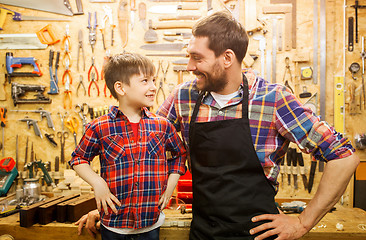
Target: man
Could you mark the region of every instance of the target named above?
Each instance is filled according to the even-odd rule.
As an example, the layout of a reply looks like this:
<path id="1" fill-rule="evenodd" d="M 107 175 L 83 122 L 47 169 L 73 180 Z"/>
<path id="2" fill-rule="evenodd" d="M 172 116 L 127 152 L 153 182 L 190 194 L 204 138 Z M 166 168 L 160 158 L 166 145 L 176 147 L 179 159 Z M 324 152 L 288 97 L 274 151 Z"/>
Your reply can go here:
<path id="1" fill-rule="evenodd" d="M 243 27 L 228 14 L 224 12 L 217 12 L 199 21 L 193 28 L 193 36 L 190 41 L 187 51 L 190 57 L 187 69 L 196 75 L 196 79 L 182 84 L 172 93 L 158 110 L 159 115 L 167 117 L 182 134 L 183 138 L 189 149 L 193 184 L 193 217 L 189 239 L 298 239 L 310 230 L 334 205 L 339 200 L 359 162 L 349 141 L 313 114 L 310 109 L 303 107 L 293 94 L 282 85 L 270 84 L 249 70 L 242 72 L 241 63 L 247 50 L 248 37 Z M 284 156 L 290 141 L 296 143 L 303 152 L 310 153 L 314 158 L 327 162 L 325 169 L 316 194 L 305 210 L 297 217 L 280 214 L 274 204 L 274 198 L 278 186 L 277 179 L 279 172 L 279 165 Z"/>

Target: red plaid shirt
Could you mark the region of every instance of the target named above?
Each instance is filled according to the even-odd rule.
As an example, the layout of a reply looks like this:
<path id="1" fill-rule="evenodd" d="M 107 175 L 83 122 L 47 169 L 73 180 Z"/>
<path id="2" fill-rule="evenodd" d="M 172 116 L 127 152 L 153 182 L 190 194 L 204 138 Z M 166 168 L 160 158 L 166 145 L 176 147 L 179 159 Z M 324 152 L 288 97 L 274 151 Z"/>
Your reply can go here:
<path id="1" fill-rule="evenodd" d="M 142 118 L 139 123 L 138 142 L 134 141 L 133 131 L 127 118 L 117 107 L 113 106 L 108 114 L 100 117 L 88 124 L 86 131 L 79 144 L 72 154 L 72 158 L 69 162 L 70 166 L 91 162 L 96 155 L 100 155 L 101 176 L 107 183 L 111 191 L 120 201 L 122 205 L 118 208 L 118 214 L 114 214 L 110 208 L 107 216 L 101 211 L 102 223 L 107 226 L 117 228 L 143 228 L 154 224 L 158 219 L 159 214 L 158 201 L 161 194 L 165 191 L 169 173 L 185 174 L 186 151 L 181 140 L 172 124 L 164 118 L 159 117 L 144 109 Z M 170 151 L 172 157 L 167 160 L 166 151 Z"/>

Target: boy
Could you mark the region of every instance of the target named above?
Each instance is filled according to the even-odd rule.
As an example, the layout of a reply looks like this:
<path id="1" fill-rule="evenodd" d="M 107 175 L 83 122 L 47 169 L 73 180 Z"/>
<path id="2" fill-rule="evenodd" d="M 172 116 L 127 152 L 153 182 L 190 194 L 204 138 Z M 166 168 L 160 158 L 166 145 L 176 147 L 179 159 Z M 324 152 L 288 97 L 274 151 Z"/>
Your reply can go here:
<path id="1" fill-rule="evenodd" d="M 180 176 L 185 173 L 185 166 L 186 154 L 183 144 L 174 127 L 164 118 L 158 117 L 150 112 L 145 108 L 153 106 L 156 90 L 154 77 L 155 68 L 151 61 L 141 55 L 129 53 L 123 53 L 110 58 L 105 67 L 105 79 L 107 86 L 111 93 L 119 102 L 119 107 L 112 106 L 108 114 L 100 117 L 88 124 L 86 132 L 75 150 L 69 163 L 78 174 L 93 187 L 98 210 L 101 215 L 101 231 L 102 239 L 116 239 L 122 237 L 140 239 L 159 239 L 159 228 L 163 224 L 165 216 L 162 212 L 169 200 Z M 100 155 L 101 176 L 97 175 L 91 168 L 89 164 L 96 155 Z M 171 151 L 172 158 L 166 159 L 165 151 Z"/>

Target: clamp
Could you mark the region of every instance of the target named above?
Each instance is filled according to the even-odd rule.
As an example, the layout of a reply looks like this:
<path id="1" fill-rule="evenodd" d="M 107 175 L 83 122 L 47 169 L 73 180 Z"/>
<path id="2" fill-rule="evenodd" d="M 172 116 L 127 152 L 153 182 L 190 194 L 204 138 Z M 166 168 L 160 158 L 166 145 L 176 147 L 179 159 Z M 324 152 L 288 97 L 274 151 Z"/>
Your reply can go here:
<path id="1" fill-rule="evenodd" d="M 89 30 L 89 42 L 91 46 L 93 54 L 94 52 L 94 47 L 96 43 L 97 35 L 96 36 L 97 20 L 97 12 L 94 12 L 94 24 L 92 28 L 91 23 L 91 12 L 89 12 L 88 15 L 88 27 L 87 27 Z"/>

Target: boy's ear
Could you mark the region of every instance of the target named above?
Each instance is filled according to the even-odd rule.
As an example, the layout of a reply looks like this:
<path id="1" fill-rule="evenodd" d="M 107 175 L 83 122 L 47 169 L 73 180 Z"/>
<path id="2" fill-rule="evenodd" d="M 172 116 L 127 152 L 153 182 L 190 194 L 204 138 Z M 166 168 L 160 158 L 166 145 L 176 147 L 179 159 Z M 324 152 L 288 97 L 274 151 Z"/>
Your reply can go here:
<path id="1" fill-rule="evenodd" d="M 114 88 L 117 94 L 122 96 L 126 94 L 125 93 L 124 87 L 122 83 L 118 81 L 116 81 L 114 85 Z"/>

